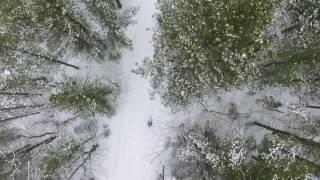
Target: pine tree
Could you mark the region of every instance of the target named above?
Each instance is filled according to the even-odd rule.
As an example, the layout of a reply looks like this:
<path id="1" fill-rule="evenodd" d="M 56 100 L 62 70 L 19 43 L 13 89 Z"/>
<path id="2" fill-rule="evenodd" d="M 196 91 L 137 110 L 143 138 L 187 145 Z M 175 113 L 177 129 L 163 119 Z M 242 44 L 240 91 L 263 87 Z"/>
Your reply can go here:
<path id="1" fill-rule="evenodd" d="M 0 19 L 1 25 L 5 31 L 19 38 L 19 48 L 13 48 L 7 47 L 7 49 L 28 53 L 33 55 L 38 51 L 37 55 L 47 56 L 51 59 L 58 59 L 55 57 L 61 57 L 61 53 L 67 50 L 71 50 L 77 53 L 84 51 L 88 54 L 98 59 L 119 59 L 119 48 L 130 46 L 130 41 L 125 37 L 124 30 L 131 22 L 129 19 L 133 14 L 134 10 L 127 10 L 123 15 L 119 12 L 112 1 L 104 1 L 100 0 L 88 1 L 82 1 L 87 9 L 81 10 L 79 4 L 69 0 L 51 0 L 47 1 L 37 0 L 33 1 L 25 0 L 20 1 L 16 0 L 11 1 L 5 0 L 0 3 L 0 13 L 4 15 Z M 88 18 L 95 19 L 97 24 L 101 30 L 97 31 Z M 42 48 L 45 44 L 46 48 Z"/>
<path id="2" fill-rule="evenodd" d="M 209 130 L 203 131 L 196 128 L 179 136 L 173 167 L 173 174 L 176 178 L 207 179 L 217 178 L 226 179 L 234 179 L 238 180 L 245 179 L 272 179 L 277 178 L 281 179 L 286 178 L 298 178 L 305 179 L 313 176 L 317 178 L 320 166 L 317 162 L 309 159 L 304 155 L 300 148 L 301 144 L 295 140 L 285 139 L 280 136 L 272 136 L 266 135 L 264 139 L 261 143 L 257 144 L 253 138 L 245 137 L 241 132 L 233 133 L 231 137 L 223 138 L 216 136 L 214 131 Z"/>
<path id="3" fill-rule="evenodd" d="M 118 93 L 119 89 L 112 86 L 108 86 L 104 85 L 99 81 L 79 80 L 73 78 L 69 78 L 64 82 L 59 85 L 59 92 L 51 95 L 50 100 L 53 106 L 63 110 L 70 110 L 76 113 L 91 114 L 93 115 L 97 113 L 100 114 L 104 114 L 110 116 L 114 114 L 114 109 L 115 99 Z"/>
<path id="4" fill-rule="evenodd" d="M 250 73 L 253 69 L 255 58 L 262 49 L 269 44 L 269 38 L 264 36 L 267 26 L 271 21 L 273 12 L 280 2 L 277 0 L 266 1 L 264 0 L 242 0 L 236 1 L 210 0 L 190 1 L 179 0 L 175 1 L 163 1 L 159 2 L 159 8 L 160 12 L 157 16 L 157 29 L 154 36 L 155 44 L 155 53 L 153 58 L 145 63 L 145 68 L 143 72 L 146 75 L 151 77 L 151 83 L 154 88 L 163 98 L 164 103 L 170 105 L 186 105 L 196 99 L 200 99 L 204 96 L 221 89 L 228 90 L 238 86 L 246 80 L 251 77 Z"/>

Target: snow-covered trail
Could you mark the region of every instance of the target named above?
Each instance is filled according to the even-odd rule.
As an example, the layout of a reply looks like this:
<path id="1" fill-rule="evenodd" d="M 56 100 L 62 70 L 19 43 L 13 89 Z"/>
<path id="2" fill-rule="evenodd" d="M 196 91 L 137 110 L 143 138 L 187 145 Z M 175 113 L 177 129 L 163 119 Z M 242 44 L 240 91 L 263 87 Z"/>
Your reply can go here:
<path id="1" fill-rule="evenodd" d="M 137 24 L 129 28 L 128 35 L 133 41 L 134 50 L 125 52 L 121 61 L 122 75 L 125 80 L 124 82 L 125 90 L 122 95 L 120 104 L 116 116 L 112 118 L 110 123 L 111 135 L 108 139 L 103 141 L 101 147 L 102 151 L 97 175 L 100 180 L 153 180 L 161 173 L 161 166 L 164 162 L 157 155 L 163 150 L 166 136 L 161 134 L 165 132 L 165 122 L 170 118 L 169 114 L 161 104 L 159 100 L 150 100 L 149 90 L 151 89 L 147 80 L 141 78 L 131 72 L 136 62 L 141 63 L 145 57 L 152 56 L 153 52 L 152 36 L 153 34 L 152 30 L 146 30 L 154 27 L 155 23 L 152 16 L 155 12 L 155 6 L 156 0 L 122 0 L 123 6 L 140 7 L 136 16 Z M 153 127 L 147 127 L 147 122 L 152 115 L 153 121 Z"/>

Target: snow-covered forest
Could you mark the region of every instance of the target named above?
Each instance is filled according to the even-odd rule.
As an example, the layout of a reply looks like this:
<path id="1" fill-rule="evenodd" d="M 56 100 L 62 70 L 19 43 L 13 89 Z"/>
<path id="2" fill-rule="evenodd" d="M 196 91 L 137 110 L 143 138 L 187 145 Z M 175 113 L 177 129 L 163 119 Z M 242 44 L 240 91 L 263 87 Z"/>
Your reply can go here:
<path id="1" fill-rule="evenodd" d="M 12 0 L 0 0 L 0 179 L 9 180 L 72 179 L 91 180 L 177 180 L 250 179 L 320 179 L 320 0 L 314 0 Z"/>

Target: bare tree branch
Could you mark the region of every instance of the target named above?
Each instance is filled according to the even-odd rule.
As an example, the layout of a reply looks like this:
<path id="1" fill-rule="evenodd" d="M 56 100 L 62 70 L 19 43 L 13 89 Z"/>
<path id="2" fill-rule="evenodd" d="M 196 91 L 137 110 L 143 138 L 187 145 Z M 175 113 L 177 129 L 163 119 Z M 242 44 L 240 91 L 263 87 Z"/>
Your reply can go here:
<path id="1" fill-rule="evenodd" d="M 28 105 L 22 106 L 10 107 L 0 108 L 0 111 L 7 111 L 21 109 L 29 108 L 42 107 L 48 104 L 39 104 L 37 105 Z"/>
<path id="2" fill-rule="evenodd" d="M 68 178 L 68 180 L 69 180 L 76 174 L 79 169 L 85 165 L 87 161 L 91 158 L 92 153 L 95 152 L 99 145 L 98 144 L 94 144 L 96 145 L 93 145 L 91 149 L 90 150 L 90 151 L 85 152 L 80 156 L 84 156 L 87 155 L 83 160 L 71 174 Z"/>
<path id="3" fill-rule="evenodd" d="M 17 119 L 30 116 L 42 113 L 38 111 L 39 112 L 34 112 L 22 115 L 9 118 L 3 119 L 0 120 L 0 123 L 3 123 Z"/>

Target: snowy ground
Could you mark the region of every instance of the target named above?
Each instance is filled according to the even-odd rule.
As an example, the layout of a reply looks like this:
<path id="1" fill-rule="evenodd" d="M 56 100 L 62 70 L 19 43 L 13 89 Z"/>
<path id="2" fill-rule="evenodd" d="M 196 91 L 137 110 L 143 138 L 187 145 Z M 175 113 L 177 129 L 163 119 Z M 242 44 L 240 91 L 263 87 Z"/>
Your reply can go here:
<path id="1" fill-rule="evenodd" d="M 150 100 L 149 92 L 150 88 L 147 80 L 141 78 L 131 72 L 136 62 L 140 63 L 144 58 L 153 54 L 152 36 L 153 32 L 149 29 L 154 27 L 154 20 L 152 16 L 155 12 L 155 6 L 156 0 L 122 0 L 123 6 L 139 7 L 139 11 L 135 18 L 137 20 L 137 24 L 129 28 L 128 35 L 133 41 L 134 50 L 125 52 L 121 61 L 121 79 L 124 79 L 124 89 L 116 116 L 112 118 L 110 122 L 111 136 L 107 139 L 102 140 L 101 145 L 97 173 L 98 179 L 104 180 L 108 179 L 113 180 L 152 180 L 157 178 L 160 174 L 165 161 L 159 154 L 163 151 L 166 140 L 166 133 L 168 129 L 165 124 L 170 120 L 170 114 L 161 104 L 159 100 Z M 151 116 L 153 120 L 153 127 L 147 127 L 147 122 Z"/>

